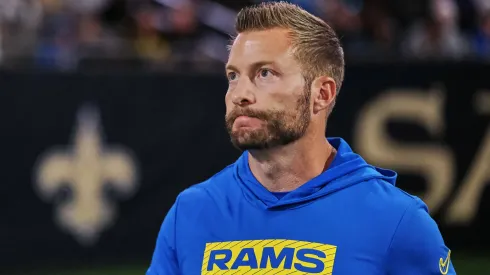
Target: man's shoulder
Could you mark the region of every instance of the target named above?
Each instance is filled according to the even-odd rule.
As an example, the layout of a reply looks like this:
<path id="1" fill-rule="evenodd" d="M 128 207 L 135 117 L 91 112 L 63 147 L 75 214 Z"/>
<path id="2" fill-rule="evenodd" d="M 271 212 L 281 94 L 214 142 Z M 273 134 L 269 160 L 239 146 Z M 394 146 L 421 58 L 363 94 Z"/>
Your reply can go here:
<path id="1" fill-rule="evenodd" d="M 425 219 L 430 218 L 426 207 L 422 200 L 417 197 L 406 192 L 390 183 L 380 179 L 374 179 L 357 185 L 357 191 L 350 194 L 352 195 L 353 206 L 351 210 L 347 210 L 350 215 L 349 218 L 359 224 L 358 227 L 365 228 L 362 233 L 366 239 L 378 244 L 378 247 L 383 250 L 389 247 L 394 235 L 398 232 L 403 221 L 422 218 Z M 405 227 L 405 222 L 401 227 Z"/>
<path id="2" fill-rule="evenodd" d="M 374 184 L 369 186 L 369 190 L 367 198 L 367 202 L 374 207 L 384 209 L 384 213 L 393 215 L 393 218 L 399 218 L 416 209 L 422 209 L 428 212 L 427 206 L 420 198 L 401 189 L 390 183 L 383 180 L 376 180 Z"/>

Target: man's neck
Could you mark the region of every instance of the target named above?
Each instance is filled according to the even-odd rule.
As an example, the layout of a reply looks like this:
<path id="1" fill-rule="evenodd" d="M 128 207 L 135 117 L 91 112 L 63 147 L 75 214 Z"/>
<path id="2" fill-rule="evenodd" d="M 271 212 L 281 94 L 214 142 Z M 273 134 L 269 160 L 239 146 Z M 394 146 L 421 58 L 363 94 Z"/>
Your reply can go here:
<path id="1" fill-rule="evenodd" d="M 325 137 L 321 138 L 310 139 L 305 137 L 293 143 L 281 147 L 264 150 L 251 150 L 249 153 L 249 165 L 252 172 L 259 182 L 271 192 L 283 192 L 292 191 L 322 173 L 330 163 L 336 150 L 329 144 Z"/>

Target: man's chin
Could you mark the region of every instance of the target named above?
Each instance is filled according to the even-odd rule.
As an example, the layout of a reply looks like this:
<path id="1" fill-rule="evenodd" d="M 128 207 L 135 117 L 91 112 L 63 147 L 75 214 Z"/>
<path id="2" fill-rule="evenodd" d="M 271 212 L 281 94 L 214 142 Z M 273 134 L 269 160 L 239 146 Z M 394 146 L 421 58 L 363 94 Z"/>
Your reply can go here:
<path id="1" fill-rule="evenodd" d="M 234 147 L 240 150 L 241 151 L 249 151 L 258 150 L 262 150 L 266 149 L 266 147 L 261 145 L 255 144 L 234 144 Z"/>
<path id="2" fill-rule="evenodd" d="M 242 151 L 251 150 L 260 150 L 268 148 L 268 143 L 264 141 L 254 140 L 250 140 L 241 138 L 237 138 L 231 137 L 231 141 L 234 147 Z"/>
<path id="3" fill-rule="evenodd" d="M 281 139 L 275 139 L 260 137 L 254 137 L 247 135 L 231 135 L 231 141 L 234 147 L 242 151 L 253 150 L 262 150 L 274 148 L 287 145 L 292 143 L 300 139 L 300 137 L 295 137 L 293 136 L 289 137 L 285 137 Z"/>

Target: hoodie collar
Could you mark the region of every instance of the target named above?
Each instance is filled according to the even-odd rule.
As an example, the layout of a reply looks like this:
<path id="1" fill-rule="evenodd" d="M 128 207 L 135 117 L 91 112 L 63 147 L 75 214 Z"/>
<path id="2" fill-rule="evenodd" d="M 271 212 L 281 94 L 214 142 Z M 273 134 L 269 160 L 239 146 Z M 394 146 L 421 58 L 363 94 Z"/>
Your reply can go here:
<path id="1" fill-rule="evenodd" d="M 308 202 L 316 198 L 324 196 L 348 187 L 363 181 L 374 178 L 383 178 L 394 184 L 396 177 L 396 173 L 392 171 L 376 168 L 366 163 L 359 155 L 355 154 L 347 143 L 341 138 L 327 138 L 328 142 L 337 150 L 337 154 L 331 164 L 326 171 L 297 188 L 279 199 L 262 185 L 255 177 L 251 171 L 249 165 L 249 152 L 245 151 L 235 164 L 235 175 L 247 199 L 259 207 L 268 209 L 280 207 L 295 206 Z"/>

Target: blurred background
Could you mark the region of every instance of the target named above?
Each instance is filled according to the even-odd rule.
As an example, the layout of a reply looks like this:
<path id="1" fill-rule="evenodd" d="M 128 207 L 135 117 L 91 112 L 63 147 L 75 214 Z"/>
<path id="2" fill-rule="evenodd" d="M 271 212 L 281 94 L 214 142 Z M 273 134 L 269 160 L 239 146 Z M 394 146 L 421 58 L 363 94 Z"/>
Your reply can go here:
<path id="1" fill-rule="evenodd" d="M 147 69 L 173 71 L 177 68 L 194 69 L 209 72 L 210 63 L 221 63 L 228 57 L 225 48 L 233 31 L 234 16 L 241 7 L 259 0 L 104 0 L 1 0 L 0 5 L 1 38 L 0 63 L 7 68 L 31 67 L 56 70 L 97 69 L 102 61 L 117 67 L 123 62 L 133 62 Z M 480 0 L 292 0 L 297 4 L 328 21 L 338 32 L 342 38 L 348 61 L 465 60 L 488 60 L 490 56 L 490 1 Z"/>
<path id="2" fill-rule="evenodd" d="M 0 0 L 0 186 L 0 274 L 98 274 L 144 274 L 149 264 L 161 222 L 180 191 L 211 176 L 235 160 L 239 153 L 230 144 L 224 126 L 224 96 L 227 86 L 223 71 L 230 35 L 234 35 L 234 19 L 240 7 L 261 1 L 216 0 Z M 330 120 L 327 135 L 344 137 L 369 163 L 399 171 L 398 187 L 421 197 L 428 205 L 444 236 L 459 275 L 490 274 L 490 155 L 490 0 L 295 0 L 290 1 L 325 19 L 337 30 L 345 49 L 347 65 L 346 79 L 335 110 Z"/>

